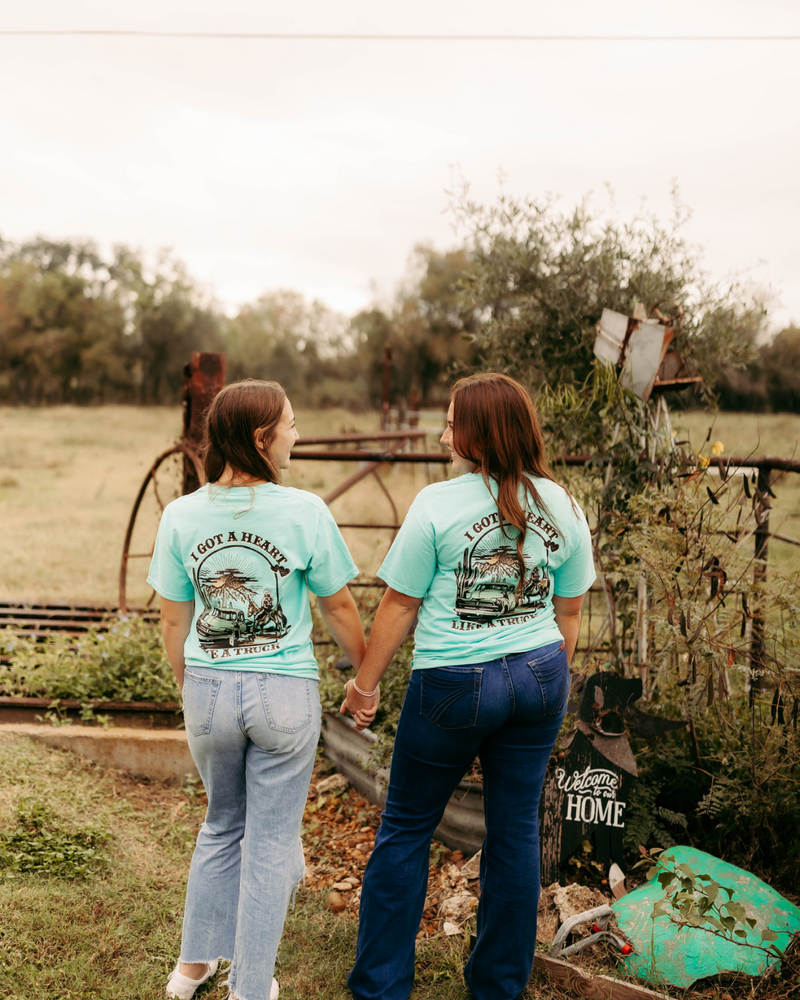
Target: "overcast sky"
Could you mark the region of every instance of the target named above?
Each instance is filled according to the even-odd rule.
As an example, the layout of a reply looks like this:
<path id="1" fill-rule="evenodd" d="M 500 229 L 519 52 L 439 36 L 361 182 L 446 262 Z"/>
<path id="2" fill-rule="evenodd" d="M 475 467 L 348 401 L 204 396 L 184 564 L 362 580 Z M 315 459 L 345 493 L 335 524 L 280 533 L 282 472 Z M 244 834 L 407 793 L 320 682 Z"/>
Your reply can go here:
<path id="1" fill-rule="evenodd" d="M 800 321 L 800 42 L 409 42 L 0 37 L 0 234 L 5 237 L 90 237 L 105 246 L 122 241 L 151 253 L 169 246 L 228 310 L 272 288 L 292 287 L 348 313 L 396 287 L 415 243 L 426 241 L 443 250 L 459 242 L 446 206 L 455 168 L 481 201 L 496 200 L 501 171 L 507 191 L 520 197 L 559 193 L 566 208 L 591 191 L 599 207 L 607 203 L 606 184 L 614 190 L 619 218 L 629 217 L 641 203 L 668 218 L 673 181 L 693 213 L 688 235 L 705 248 L 705 268 L 720 281 L 737 275 L 774 288 L 773 324 Z M 471 34 L 800 34 L 799 0 L 549 1 L 405 0 L 401 6 L 366 0 L 226 0 L 70 0 L 0 0 L 0 28 Z"/>

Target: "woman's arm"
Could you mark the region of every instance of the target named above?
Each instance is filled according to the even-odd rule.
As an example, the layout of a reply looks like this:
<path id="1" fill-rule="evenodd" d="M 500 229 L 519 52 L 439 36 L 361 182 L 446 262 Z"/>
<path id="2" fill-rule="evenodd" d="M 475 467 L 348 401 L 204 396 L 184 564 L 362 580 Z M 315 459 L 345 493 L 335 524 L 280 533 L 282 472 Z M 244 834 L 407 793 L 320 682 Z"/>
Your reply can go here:
<path id="1" fill-rule="evenodd" d="M 361 665 L 366 647 L 366 640 L 358 611 L 349 588 L 345 586 L 333 595 L 317 598 L 320 610 L 335 640 L 352 664 L 357 668 Z"/>
<path id="2" fill-rule="evenodd" d="M 577 597 L 567 598 L 553 595 L 553 604 L 556 623 L 565 641 L 567 658 L 571 663 L 577 644 L 581 622 L 582 606 L 585 595 Z"/>
<path id="3" fill-rule="evenodd" d="M 389 664 L 408 632 L 422 602 L 422 598 L 415 598 L 388 587 L 375 616 L 366 653 L 355 678 L 347 682 L 345 689 L 345 698 L 340 711 L 349 710 L 353 715 L 358 729 L 364 729 L 374 717 L 379 703 L 378 685 Z M 364 697 L 355 690 L 356 686 L 365 692 L 377 691 L 372 697 Z"/>
<path id="4" fill-rule="evenodd" d="M 168 658 L 180 690 L 182 691 L 184 680 L 185 663 L 184 656 L 184 646 L 190 630 L 194 611 L 194 601 L 178 602 L 161 597 L 161 622 L 163 639 Z"/>

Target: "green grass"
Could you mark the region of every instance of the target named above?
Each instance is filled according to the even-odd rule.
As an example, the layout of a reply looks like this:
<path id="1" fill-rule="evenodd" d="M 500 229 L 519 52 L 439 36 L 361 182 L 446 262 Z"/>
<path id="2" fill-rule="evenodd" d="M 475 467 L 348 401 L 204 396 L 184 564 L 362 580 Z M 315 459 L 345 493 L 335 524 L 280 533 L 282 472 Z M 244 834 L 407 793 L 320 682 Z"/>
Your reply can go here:
<path id="1" fill-rule="evenodd" d="M 673 427 L 681 438 L 685 432 L 695 448 L 701 449 L 710 430 L 710 443 L 721 440 L 725 446 L 724 454 L 740 457 L 768 455 L 800 459 L 800 416 L 793 414 L 756 414 L 723 412 L 709 413 L 698 411 L 677 411 L 672 414 Z"/>
<path id="2" fill-rule="evenodd" d="M 31 796 L 48 804 L 59 827 L 78 830 L 89 823 L 112 834 L 106 846 L 110 861 L 88 878 L 72 880 L 0 869 L 1 906 L 3 913 L 0 994 L 10 1000 L 82 1000 L 94 997 L 127 999 L 161 995 L 165 976 L 174 957 L 180 925 L 183 887 L 192 842 L 191 823 L 175 823 L 175 810 L 181 803 L 178 791 L 153 797 L 146 785 L 137 792 L 128 779 L 105 774 L 68 754 L 44 748 L 25 739 L 4 738 L 0 732 L 0 825 L 6 829 L 15 825 L 15 808 L 20 799 Z M 121 790 L 135 793 L 129 798 Z"/>
<path id="3" fill-rule="evenodd" d="M 178 953 L 186 878 L 194 838 L 204 810 L 190 789 L 183 791 L 100 769 L 67 752 L 46 748 L 25 738 L 4 735 L 0 730 L 0 831 L 15 828 L 17 804 L 32 796 L 48 804 L 58 829 L 102 828 L 112 835 L 105 846 L 108 860 L 99 863 L 87 877 L 73 880 L 0 868 L 0 995 L 8 1000 L 129 1000 L 160 997 Z M 349 1000 L 345 981 L 355 950 L 357 922 L 352 914 L 335 915 L 324 907 L 325 893 L 300 889 L 295 909 L 290 911 L 276 969 L 283 1000 Z M 460 975 L 468 944 L 461 938 L 427 939 L 419 949 L 415 1000 L 465 1000 L 469 996 Z M 224 974 L 219 974 L 196 994 L 198 1000 L 225 1000 Z M 541 990 L 538 974 L 524 996 L 529 1000 L 553 996 L 553 989 Z"/>
<path id="4" fill-rule="evenodd" d="M 131 778 L 120 772 L 105 771 L 68 752 L 48 748 L 22 737 L 5 735 L 0 726 L 0 831 L 14 829 L 18 804 L 31 797 L 46 803 L 59 830 L 102 829 L 110 834 L 105 854 L 86 877 L 68 879 L 0 868 L 0 995 L 6 1000 L 142 1000 L 163 996 L 164 985 L 178 953 L 186 879 L 194 838 L 203 816 L 202 798 L 191 785 L 184 790 Z M 338 916 L 325 908 L 326 889 L 312 892 L 301 887 L 294 910 L 289 912 L 276 968 L 283 1000 L 351 1000 L 345 982 L 355 951 L 357 920 L 349 910 Z M 424 939 L 417 952 L 417 976 L 411 1000 L 469 1000 L 461 972 L 469 943 L 462 937 Z M 756 995 L 748 978 L 727 977 L 695 985 L 695 996 L 715 1000 L 726 990 L 730 1000 L 746 1000 Z M 567 1000 L 573 997 L 536 973 L 521 1000 Z M 757 984 L 760 1000 L 785 1000 L 796 981 L 788 970 L 784 979 Z M 196 994 L 198 1000 L 225 1000 L 224 969 Z M 597 972 L 614 973 L 601 953 L 585 952 L 578 963 Z"/>
<path id="5" fill-rule="evenodd" d="M 352 996 L 346 985 L 346 979 L 352 965 L 356 945 L 357 923 L 353 917 L 334 915 L 324 907 L 324 893 L 302 899 L 294 912 L 290 914 L 281 946 L 276 974 L 281 986 L 281 998 L 296 1000 L 312 997 L 324 997 L 328 1000 L 351 1000 Z M 468 955 L 468 944 L 463 937 L 427 939 L 417 950 L 417 970 L 413 995 L 414 1000 L 469 1000 L 471 995 L 463 982 L 462 969 Z M 542 995 L 533 982 L 524 997 L 537 998 Z"/>

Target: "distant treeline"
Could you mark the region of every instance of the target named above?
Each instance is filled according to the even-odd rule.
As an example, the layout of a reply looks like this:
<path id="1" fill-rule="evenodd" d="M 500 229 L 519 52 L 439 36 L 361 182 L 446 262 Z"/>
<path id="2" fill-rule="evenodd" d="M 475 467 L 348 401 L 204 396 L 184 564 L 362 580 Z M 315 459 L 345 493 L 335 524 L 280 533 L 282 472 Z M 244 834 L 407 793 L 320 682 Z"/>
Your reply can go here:
<path id="1" fill-rule="evenodd" d="M 718 397 L 720 408 L 733 411 L 769 412 L 800 412 L 800 328 L 791 326 L 782 330 L 769 342 L 758 348 L 752 361 L 744 368 L 724 367 L 714 388 Z"/>
<path id="2" fill-rule="evenodd" d="M 503 204 L 492 210 L 464 202 L 456 210 L 473 234 L 462 249 L 441 253 L 422 245 L 413 252 L 409 273 L 391 304 L 346 317 L 291 290 L 274 290 L 227 317 L 172 256 L 164 254 L 152 268 L 135 252 L 121 245 L 104 255 L 94 244 L 37 239 L 23 243 L 0 242 L 0 403 L 31 405 L 104 403 L 172 404 L 179 400 L 183 366 L 195 350 L 225 352 L 229 381 L 246 376 L 280 381 L 300 406 L 377 407 L 381 401 L 386 351 L 391 351 L 390 392 L 393 401 L 416 399 L 430 406 L 444 402 L 453 376 L 484 366 L 507 370 L 534 386 L 583 385 L 593 370 L 594 329 L 603 307 L 629 311 L 635 302 L 684 301 L 691 288 L 697 298 L 679 346 L 706 378 L 706 386 L 727 409 L 800 411 L 800 330 L 792 326 L 758 349 L 762 317 L 757 308 L 734 306 L 731 294 L 700 290 L 693 260 L 679 235 L 646 218 L 619 228 L 605 220 L 600 226 L 584 207 L 559 215 L 549 204 Z"/>
<path id="3" fill-rule="evenodd" d="M 348 318 L 291 290 L 270 291 L 229 318 L 209 300 L 179 262 L 166 255 L 150 270 L 139 255 L 121 246 L 105 257 L 94 244 L 36 240 L 18 245 L 0 240 L 0 402 L 30 405 L 114 403 L 167 404 L 179 401 L 183 366 L 195 350 L 225 352 L 229 381 L 246 376 L 280 381 L 302 406 L 340 405 L 358 409 L 380 404 L 385 348 L 392 348 L 391 396 L 445 399 L 450 370 L 474 364 L 476 349 L 461 336 L 470 328 L 456 306 L 456 283 L 470 261 L 464 251 L 442 254 L 421 247 L 414 253 L 415 283 L 390 309 L 370 309 Z"/>

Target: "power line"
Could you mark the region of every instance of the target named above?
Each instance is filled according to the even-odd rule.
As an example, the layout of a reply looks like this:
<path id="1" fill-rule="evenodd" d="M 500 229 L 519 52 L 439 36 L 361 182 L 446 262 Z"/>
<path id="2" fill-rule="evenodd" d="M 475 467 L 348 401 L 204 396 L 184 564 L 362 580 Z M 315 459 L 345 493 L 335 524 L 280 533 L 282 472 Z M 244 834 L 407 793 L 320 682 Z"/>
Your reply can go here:
<path id="1" fill-rule="evenodd" d="M 698 43 L 761 42 L 800 41 L 800 35 L 626 35 L 619 34 L 591 35 L 502 35 L 320 33 L 232 32 L 174 31 L 127 29 L 0 29 L 0 37 L 110 37 L 210 40 L 328 41 L 403 42 L 529 42 L 544 43 L 567 42 L 689 42 Z"/>

